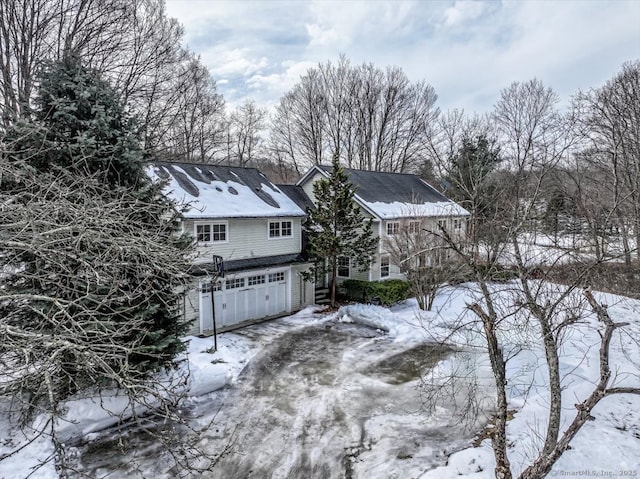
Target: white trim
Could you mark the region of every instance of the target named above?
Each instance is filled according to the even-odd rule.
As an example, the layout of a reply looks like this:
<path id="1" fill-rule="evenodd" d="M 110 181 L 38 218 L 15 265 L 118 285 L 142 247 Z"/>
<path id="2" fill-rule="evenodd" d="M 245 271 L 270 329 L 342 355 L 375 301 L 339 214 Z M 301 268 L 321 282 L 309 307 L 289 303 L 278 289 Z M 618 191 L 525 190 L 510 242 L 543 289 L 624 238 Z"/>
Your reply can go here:
<path id="1" fill-rule="evenodd" d="M 314 172 L 318 172 L 326 179 L 330 177 L 330 173 L 320 168 L 316 165 L 315 165 L 310 169 L 300 178 L 296 184 L 298 186 L 302 186 L 307 183 L 310 178 L 312 178 Z M 367 206 L 366 202 L 355 193 L 354 194 L 354 199 L 358 206 L 362 209 L 367 212 L 373 217 L 379 219 L 383 219 L 375 213 L 372 209 Z"/>
<path id="2" fill-rule="evenodd" d="M 327 179 L 331 175 L 320 168 L 316 165 L 315 165 L 311 168 L 296 182 L 296 186 L 301 186 L 306 183 L 310 176 L 311 176 L 312 172 L 318 172 Z"/>
<path id="3" fill-rule="evenodd" d="M 203 280 L 198 281 L 198 288 L 197 292 L 198 296 L 198 318 L 200 335 L 204 334 L 203 321 L 203 309 L 202 286 Z"/>
<path id="4" fill-rule="evenodd" d="M 295 230 L 295 225 L 293 219 L 269 219 L 267 222 L 267 240 L 272 240 L 293 239 L 295 236 L 294 232 Z M 272 223 L 279 223 L 279 236 L 270 236 L 270 227 Z M 290 230 L 292 234 L 285 236 L 282 235 L 282 223 L 287 222 L 291 224 Z"/>
<path id="5" fill-rule="evenodd" d="M 286 289 L 285 308 L 287 312 L 292 311 L 292 304 L 291 306 L 292 298 L 292 284 L 293 280 L 291 272 L 291 267 L 290 265 L 285 273 Z"/>
<path id="6" fill-rule="evenodd" d="M 400 232 L 400 221 L 392 220 L 387 220 L 385 224 L 385 232 L 386 236 L 395 236 L 399 234 Z M 396 231 L 393 233 L 389 233 L 389 226 L 392 226 L 390 225 L 395 225 L 396 227 L 391 228 Z"/>
<path id="7" fill-rule="evenodd" d="M 380 258 L 380 279 L 385 278 L 390 278 L 391 276 L 391 267 L 390 256 L 388 255 L 382 255 Z M 383 259 L 386 259 L 387 265 L 386 263 L 387 270 L 387 274 L 383 276 L 382 272 L 383 270 Z"/>
<path id="8" fill-rule="evenodd" d="M 351 259 L 348 257 L 341 256 L 337 258 L 336 277 L 341 278 L 347 278 L 347 279 L 351 277 L 350 272 L 351 274 Z M 346 258 L 348 262 L 348 271 L 349 271 L 347 276 L 340 275 L 340 259 L 344 259 Z"/>
<path id="9" fill-rule="evenodd" d="M 198 246 L 207 246 L 211 245 L 228 243 L 230 235 L 229 220 L 215 220 L 207 221 L 195 220 L 193 223 L 193 236 Z M 215 225 L 225 225 L 225 240 L 221 240 L 215 241 L 212 239 L 210 241 L 206 242 L 198 241 L 197 226 L 209 225 L 212 227 Z M 211 229 L 210 234 L 213 239 L 213 229 L 213 228 Z"/>

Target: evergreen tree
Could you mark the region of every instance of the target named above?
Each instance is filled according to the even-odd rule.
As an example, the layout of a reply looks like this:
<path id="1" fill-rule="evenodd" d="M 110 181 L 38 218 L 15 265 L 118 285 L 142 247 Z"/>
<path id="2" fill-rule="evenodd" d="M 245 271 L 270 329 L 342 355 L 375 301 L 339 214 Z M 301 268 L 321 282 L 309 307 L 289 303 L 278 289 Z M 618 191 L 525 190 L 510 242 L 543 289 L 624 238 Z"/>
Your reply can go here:
<path id="1" fill-rule="evenodd" d="M 9 130 L 6 146 L 10 146 L 13 158 L 21 158 L 40 171 L 49 171 L 56 166 L 68 168 L 85 175 L 98 173 L 101 180 L 108 185 L 132 186 L 145 179 L 143 168 L 144 155 L 136 135 L 134 119 L 127 114 L 114 89 L 103 79 L 98 71 L 86 68 L 76 56 L 70 55 L 59 61 L 47 65 L 39 75 L 40 87 L 36 97 L 35 107 L 29 119 L 20 121 Z M 38 144 L 38 154 L 33 155 L 33 147 Z"/>
<path id="2" fill-rule="evenodd" d="M 445 179 L 450 188 L 446 193 L 471 213 L 471 220 L 467 233 L 473 242 L 483 237 L 497 234 L 494 222 L 499 215 L 500 203 L 499 198 L 504 195 L 505 185 L 498 182 L 493 176 L 502 160 L 499 149 L 484 134 L 474 138 L 464 138 L 458 151 L 450 160 L 451 165 L 449 173 Z"/>
<path id="3" fill-rule="evenodd" d="M 31 404 L 47 403 L 51 408 L 74 392 L 94 384 L 114 384 L 132 392 L 151 371 L 173 364 L 174 357 L 185 348 L 180 338 L 189 327 L 181 318 L 179 304 L 188 278 L 190 239 L 176 235 L 176 206 L 161 195 L 161 185 L 152 183 L 143 171 L 144 153 L 137 141 L 132 122 L 113 89 L 93 71 L 86 69 L 76 60 L 68 59 L 51 66 L 42 76 L 42 87 L 32 119 L 17 124 L 3 141 L 0 162 L 0 205 L 11 205 L 0 210 L 0 271 L 4 271 L 0 319 L 4 350 L 12 349 L 18 370 L 52 362 L 50 368 L 34 368 L 34 379 L 17 374 L 0 389 L 0 395 L 8 388 L 32 394 Z"/>
<path id="4" fill-rule="evenodd" d="M 366 221 L 358 206 L 354 203 L 355 188 L 348 182 L 348 176 L 339 162 L 338 156 L 334 155 L 332 163 L 332 170 L 329 178 L 316 181 L 313 186 L 316 208 L 309 211 L 305 224 L 311 257 L 318 261 L 326 260 L 327 266 L 331 274 L 331 305 L 335 308 L 337 270 L 339 258 L 344 257 L 349 258 L 360 270 L 365 270 L 371 264 L 371 256 L 375 251 L 379 239 L 373 235 L 372 220 Z"/>

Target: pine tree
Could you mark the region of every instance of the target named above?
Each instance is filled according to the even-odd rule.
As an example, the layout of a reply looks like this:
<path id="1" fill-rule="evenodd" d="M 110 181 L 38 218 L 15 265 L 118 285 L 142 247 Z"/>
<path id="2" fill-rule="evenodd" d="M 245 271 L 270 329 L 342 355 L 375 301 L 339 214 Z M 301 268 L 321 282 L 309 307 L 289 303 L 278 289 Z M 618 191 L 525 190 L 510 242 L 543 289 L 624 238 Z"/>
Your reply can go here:
<path id="1" fill-rule="evenodd" d="M 139 147 L 132 119 L 128 117 L 117 95 L 95 71 L 87 70 L 76 59 L 67 59 L 46 69 L 32 118 L 17 123 L 3 140 L 0 162 L 0 204 L 8 206 L 0 209 L 0 271 L 5 271 L 0 306 L 0 326 L 4 348 L 13 348 L 18 368 L 53 362 L 49 368 L 36 368 L 35 380 L 15 374 L 15 382 L 5 382 L 0 394 L 13 387 L 32 395 L 32 404 L 57 402 L 90 385 L 116 385 L 132 392 L 150 372 L 173 364 L 174 357 L 185 348 L 180 338 L 189 327 L 181 318 L 179 306 L 186 285 L 191 241 L 176 234 L 176 206 L 161 195 L 161 185 L 152 183 L 143 170 L 145 152 Z M 49 375 L 45 382 L 39 373 Z"/>
<path id="2" fill-rule="evenodd" d="M 499 148 L 484 135 L 480 135 L 474 138 L 464 138 L 459 149 L 450 159 L 451 167 L 446 181 L 451 187 L 446 193 L 471 213 L 471 219 L 468 225 L 467 234 L 474 244 L 479 237 L 494 236 L 498 230 L 492 222 L 500 215 L 500 196 L 503 195 L 505 185 L 499 182 L 493 178 L 502 160 Z"/>
<path id="3" fill-rule="evenodd" d="M 78 57 L 70 55 L 58 62 L 52 63 L 45 67 L 39 75 L 40 86 L 31 115 L 17 123 L 9 132 L 7 146 L 11 147 L 13 158 L 21 158 L 41 172 L 50 171 L 55 167 L 65 167 L 85 175 L 98 173 L 101 180 L 108 185 L 135 186 L 138 182 L 146 180 L 143 168 L 144 154 L 136 134 L 135 119 L 127 114 L 115 90 L 103 79 L 98 71 L 84 67 Z M 33 145 L 38 145 L 37 154 L 33 154 Z"/>
<path id="4" fill-rule="evenodd" d="M 359 269 L 364 270 L 371 264 L 371 257 L 374 253 L 378 243 L 378 238 L 373 235 L 372 220 L 366 221 L 361 211 L 354 201 L 355 189 L 348 180 L 348 176 L 339 162 L 338 156 L 334 155 L 332 162 L 332 170 L 329 178 L 317 180 L 313 186 L 316 208 L 309 211 L 305 224 L 311 257 L 318 261 L 326 260 L 328 268 L 331 274 L 331 305 L 335 308 L 337 271 L 339 258 L 345 257 L 353 261 Z"/>

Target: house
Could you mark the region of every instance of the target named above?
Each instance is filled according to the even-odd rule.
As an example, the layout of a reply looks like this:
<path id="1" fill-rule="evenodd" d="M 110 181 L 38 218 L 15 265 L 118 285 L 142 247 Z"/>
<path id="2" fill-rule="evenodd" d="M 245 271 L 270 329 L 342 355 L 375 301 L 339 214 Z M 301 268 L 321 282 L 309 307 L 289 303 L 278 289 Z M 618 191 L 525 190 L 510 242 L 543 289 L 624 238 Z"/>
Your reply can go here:
<path id="1" fill-rule="evenodd" d="M 344 168 L 351 183 L 356 189 L 355 199 L 366 219 L 372 219 L 374 233 L 380 238 L 378 250 L 368 271 L 363 272 L 354 267 L 350 258 L 339 258 L 338 279 L 343 280 L 349 278 L 373 281 L 394 278 L 404 278 L 402 265 L 393 263 L 389 250 L 389 241 L 402 232 L 409 232 L 446 230 L 452 237 L 463 238 L 466 234 L 467 219 L 470 213 L 440 193 L 416 175 L 359 170 Z M 330 177 L 332 166 L 314 165 L 297 183 L 314 202 L 313 184 L 320 179 Z M 322 287 L 328 278 L 318 278 L 319 282 L 315 287 Z"/>
<path id="2" fill-rule="evenodd" d="M 302 237 L 301 224 L 306 211 L 257 169 L 199 164 L 157 162 L 150 170 L 150 176 L 167 180 L 165 195 L 188 207 L 182 214 L 181 228 L 193 236 L 197 249 L 193 272 L 197 279 L 186 294 L 183 307 L 185 318 L 194 324 L 190 334 L 210 334 L 215 324 L 218 331 L 229 330 L 259 319 L 284 315 L 298 310 L 314 302 L 314 285 L 301 275 L 311 266 L 302 256 Z M 299 201 L 304 200 L 304 193 L 295 186 L 285 188 Z"/>

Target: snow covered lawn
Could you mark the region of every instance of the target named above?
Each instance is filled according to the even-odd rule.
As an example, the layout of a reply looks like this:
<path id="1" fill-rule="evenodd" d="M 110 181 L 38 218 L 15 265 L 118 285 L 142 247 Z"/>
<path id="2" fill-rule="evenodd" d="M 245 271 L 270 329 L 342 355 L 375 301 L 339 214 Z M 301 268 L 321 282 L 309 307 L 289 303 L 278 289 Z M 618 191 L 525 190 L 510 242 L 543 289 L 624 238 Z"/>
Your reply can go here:
<path id="1" fill-rule="evenodd" d="M 252 329 L 219 335 L 217 352 L 211 353 L 213 338 L 189 338 L 188 366 L 190 373 L 187 392 L 192 401 L 206 401 L 213 391 L 226 387 L 235 387 L 240 374 L 269 344 L 286 331 L 332 322 L 361 324 L 382 332 L 391 349 L 397 345 L 405 349 L 431 341 L 445 341 L 456 346 L 459 351 L 438 362 L 425 379 L 432 382 L 448 377 L 452 371 L 473 373 L 470 386 L 484 408 L 491 408 L 492 380 L 478 327 L 454 328 L 463 322 L 469 326 L 474 317 L 465 307 L 477 294 L 472 284 L 441 290 L 432 312 L 420 312 L 412 300 L 391 309 L 369 305 L 349 305 L 332 314 L 319 315 L 311 307 L 293 316 L 261 325 L 261 329 Z M 577 436 L 571 449 L 563 455 L 552 471 L 552 476 L 582 476 L 637 477 L 640 473 L 640 397 L 620 395 L 607 398 L 594 410 L 595 421 L 589 422 Z M 451 478 L 455 477 L 492 478 L 494 463 L 490 442 L 486 439 L 477 447 L 457 446 L 457 453 L 445 448 L 438 467 L 418 459 L 429 452 L 418 447 L 405 454 L 400 451 L 388 456 L 382 451 L 393 448 L 394 428 L 407 429 L 410 425 L 403 419 L 388 414 L 370 422 L 367 429 L 372 447 L 364 450 L 353 460 L 352 477 L 372 478 Z M 529 330 L 514 327 L 501 338 L 506 349 L 520 352 L 508 363 L 510 409 L 516 411 L 508 426 L 511 464 L 516 473 L 522 470 L 534 456 L 546 423 L 546 372 L 541 344 Z M 598 374 L 599 325 L 592 317 L 574 329 L 566 338 L 561 350 L 563 381 L 564 419 L 566 424 L 575 413 L 575 407 L 588 393 Z M 611 359 L 617 385 L 640 385 L 640 301 L 602 294 L 597 298 L 608 305 L 613 320 L 629 322 L 629 326 L 617 333 L 612 344 Z M 114 423 L 120 411 L 117 396 L 113 396 L 103 408 L 99 400 L 87 398 L 69 402 L 66 420 L 57 424 L 69 437 L 92 434 Z M 53 463 L 49 462 L 33 472 L 33 468 L 53 454 L 53 446 L 43 437 L 27 446 L 18 453 L 0 462 L 0 479 L 28 477 L 48 479 L 58 477 Z M 6 414 L 0 416 L 0 430 L 11 432 L 0 441 L 0 455 L 28 439 L 8 424 Z M 470 388 L 461 387 L 453 393 L 453 400 L 463 403 Z M 444 409 L 435 403 L 434 416 Z M 347 394 L 337 389 L 336 394 Z M 419 386 L 418 378 L 412 384 Z"/>

